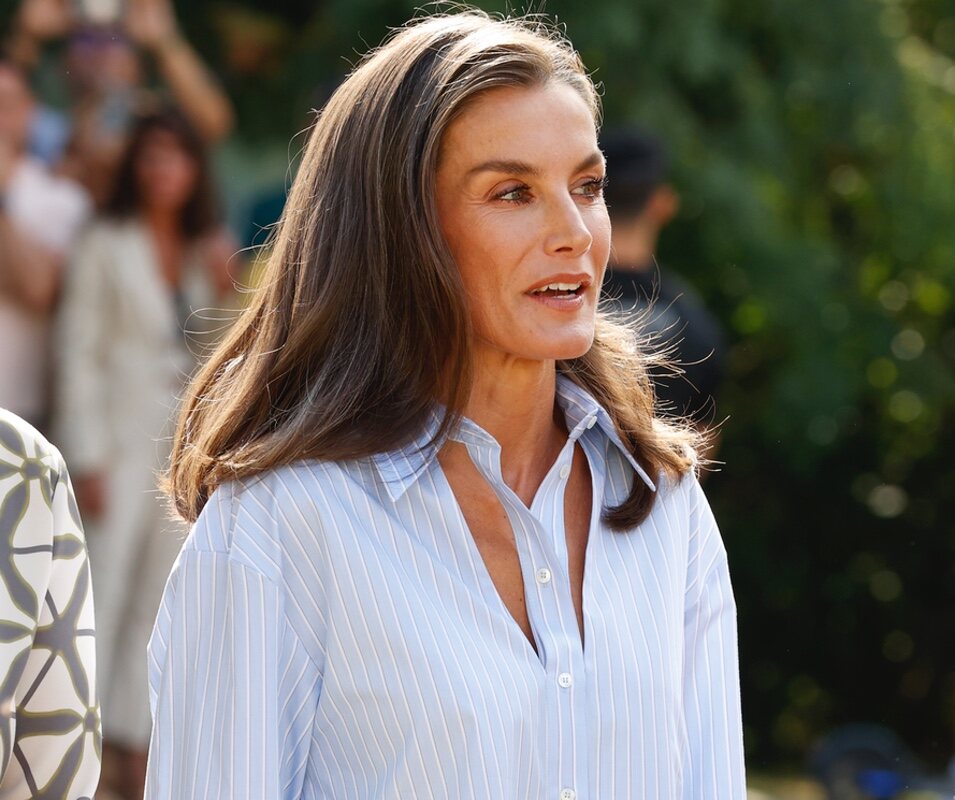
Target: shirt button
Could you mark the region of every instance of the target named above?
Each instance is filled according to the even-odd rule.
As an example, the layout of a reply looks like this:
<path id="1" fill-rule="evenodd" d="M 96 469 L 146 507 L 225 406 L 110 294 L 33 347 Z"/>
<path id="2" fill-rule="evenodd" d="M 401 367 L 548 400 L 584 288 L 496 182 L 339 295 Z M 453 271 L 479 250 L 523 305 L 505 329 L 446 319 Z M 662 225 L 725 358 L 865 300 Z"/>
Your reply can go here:
<path id="1" fill-rule="evenodd" d="M 562 789 L 559 796 L 561 800 L 575 800 L 576 796 L 577 796 L 575 790 L 568 788 Z"/>
<path id="2" fill-rule="evenodd" d="M 571 471 L 571 467 L 566 464 L 560 468 L 559 474 L 561 479 L 566 479 L 569 475 Z"/>
<path id="3" fill-rule="evenodd" d="M 541 584 L 546 584 L 550 582 L 552 575 L 550 570 L 546 568 L 539 568 L 536 573 L 536 577 L 537 581 Z"/>
<path id="4" fill-rule="evenodd" d="M 573 682 L 573 678 L 571 674 L 566 672 L 560 674 L 557 680 L 559 685 L 563 688 L 568 688 L 572 686 Z"/>
<path id="5" fill-rule="evenodd" d="M 593 428 L 597 422 L 596 417 L 591 417 L 587 422 L 586 426 L 588 430 L 589 429 Z"/>

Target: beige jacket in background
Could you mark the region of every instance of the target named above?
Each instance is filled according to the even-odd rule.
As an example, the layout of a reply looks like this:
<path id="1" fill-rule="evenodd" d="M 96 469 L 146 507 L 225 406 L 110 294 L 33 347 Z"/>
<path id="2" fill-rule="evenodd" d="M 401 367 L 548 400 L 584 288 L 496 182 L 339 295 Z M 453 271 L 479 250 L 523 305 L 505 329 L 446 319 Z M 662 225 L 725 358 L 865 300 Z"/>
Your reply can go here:
<path id="1" fill-rule="evenodd" d="M 74 476 L 98 472 L 106 477 L 107 507 L 101 519 L 86 521 L 98 615 L 97 642 L 104 735 L 109 742 L 145 750 L 150 730 L 146 685 L 145 649 L 166 579 L 186 531 L 169 517 L 157 490 L 157 472 L 166 465 L 177 403 L 204 345 L 193 336 L 187 344 L 170 287 L 164 283 L 149 233 L 137 220 L 122 222 L 102 221 L 94 224 L 77 246 L 68 268 L 55 337 L 55 382 L 54 441 L 60 447 Z M 182 291 L 188 330 L 200 333 L 222 327 L 222 321 L 208 319 L 216 304 L 212 281 L 194 253 L 184 264 Z"/>

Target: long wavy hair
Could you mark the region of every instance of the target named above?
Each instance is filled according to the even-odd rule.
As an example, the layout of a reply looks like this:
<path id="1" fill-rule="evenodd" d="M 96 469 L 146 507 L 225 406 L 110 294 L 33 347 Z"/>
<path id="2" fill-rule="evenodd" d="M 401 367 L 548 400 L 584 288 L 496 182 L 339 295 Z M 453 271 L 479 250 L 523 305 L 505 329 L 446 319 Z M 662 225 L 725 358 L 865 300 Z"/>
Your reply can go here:
<path id="1" fill-rule="evenodd" d="M 184 398 L 165 487 L 181 517 L 194 521 L 216 485 L 302 459 L 341 460 L 362 458 L 406 444 L 420 434 L 437 398 L 448 408 L 437 441 L 459 420 L 471 387 L 470 346 L 472 332 L 463 284 L 439 228 L 434 192 L 442 138 L 449 125 L 478 95 L 500 87 L 534 87 L 558 80 L 573 87 L 587 102 L 599 124 L 599 94 L 568 40 L 537 18 L 495 19 L 477 10 L 421 18 L 396 31 L 381 47 L 367 56 L 334 93 L 314 124 L 285 209 L 273 235 L 272 250 L 261 285 L 231 331 L 197 375 Z M 594 345 L 582 358 L 558 362 L 557 369 L 591 393 L 608 410 L 625 445 L 652 476 L 662 471 L 678 479 L 694 465 L 694 433 L 689 427 L 657 418 L 648 370 L 651 356 L 635 343 L 633 332 L 598 312 Z M 612 528 L 631 529 L 648 515 L 655 495 L 636 480 L 623 504 L 603 512 Z"/>
<path id="2" fill-rule="evenodd" d="M 192 190 L 178 215 L 180 228 L 187 239 L 196 239 L 213 230 L 219 224 L 220 216 L 207 147 L 198 132 L 181 111 L 170 105 L 140 113 L 134 120 L 127 145 L 119 163 L 112 190 L 105 203 L 104 214 L 115 219 L 127 219 L 143 212 L 143 194 L 137 174 L 137 168 L 150 137 L 157 132 L 171 133 L 181 149 L 196 166 L 196 176 Z"/>

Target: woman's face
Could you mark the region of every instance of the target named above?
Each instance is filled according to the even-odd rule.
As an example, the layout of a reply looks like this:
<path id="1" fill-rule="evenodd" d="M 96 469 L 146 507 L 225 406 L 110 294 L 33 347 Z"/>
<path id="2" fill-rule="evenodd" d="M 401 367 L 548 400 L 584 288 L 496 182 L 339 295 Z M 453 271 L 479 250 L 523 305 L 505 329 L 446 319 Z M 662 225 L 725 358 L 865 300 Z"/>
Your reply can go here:
<path id="1" fill-rule="evenodd" d="M 184 149 L 177 136 L 169 131 L 158 129 L 147 134 L 136 162 L 136 175 L 141 201 L 145 209 L 156 211 L 178 211 L 187 203 L 194 189 L 198 173 L 198 166 L 192 156 Z"/>
<path id="2" fill-rule="evenodd" d="M 5 144 L 15 151 L 19 151 L 28 139 L 34 108 L 34 104 L 28 87 L 21 74 L 0 63 L 0 144 Z"/>
<path id="3" fill-rule="evenodd" d="M 478 346 L 521 359 L 539 360 L 576 358 L 587 352 L 593 341 L 597 301 L 610 248 L 610 223 L 602 195 L 604 161 L 598 147 L 592 111 L 574 88 L 560 82 L 533 88 L 498 88 L 479 97 L 450 125 L 444 137 L 437 175 L 437 206 L 442 231 L 460 271 L 468 298 Z"/>

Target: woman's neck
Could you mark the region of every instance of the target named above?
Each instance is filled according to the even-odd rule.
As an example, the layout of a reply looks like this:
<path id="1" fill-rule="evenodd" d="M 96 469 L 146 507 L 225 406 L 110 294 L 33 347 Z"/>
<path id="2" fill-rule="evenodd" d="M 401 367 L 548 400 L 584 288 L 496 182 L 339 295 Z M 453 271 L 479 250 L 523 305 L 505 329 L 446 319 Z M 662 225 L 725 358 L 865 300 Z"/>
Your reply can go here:
<path id="1" fill-rule="evenodd" d="M 180 216 L 178 212 L 162 208 L 156 209 L 152 209 L 146 208 L 143 213 L 143 218 L 150 229 L 157 235 L 165 237 L 170 237 L 179 238 L 181 234 L 180 225 Z"/>
<path id="2" fill-rule="evenodd" d="M 555 418 L 556 366 L 554 360 L 536 361 L 519 359 L 499 353 L 481 350 L 475 360 L 474 381 L 464 414 L 491 434 L 501 446 L 501 467 L 504 480 L 522 499 L 532 498 L 562 448 L 567 436 L 564 426 Z"/>

